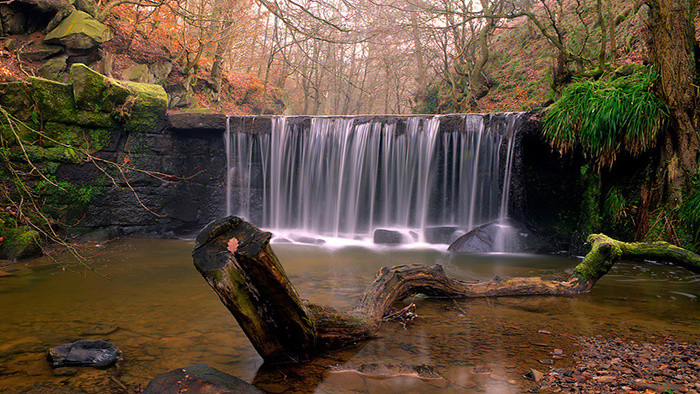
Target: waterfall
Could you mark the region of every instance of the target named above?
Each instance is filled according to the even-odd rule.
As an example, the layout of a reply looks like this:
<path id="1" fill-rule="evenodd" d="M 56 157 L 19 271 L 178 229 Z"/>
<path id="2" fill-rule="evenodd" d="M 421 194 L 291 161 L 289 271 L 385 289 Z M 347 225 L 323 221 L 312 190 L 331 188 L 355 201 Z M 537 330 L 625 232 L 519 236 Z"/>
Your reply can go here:
<path id="1" fill-rule="evenodd" d="M 370 117 L 272 117 L 270 133 L 250 133 L 237 129 L 233 131 L 228 118 L 225 138 L 227 153 L 227 214 L 236 214 L 277 234 L 302 234 L 307 236 L 352 239 L 370 239 L 376 229 L 393 229 L 412 234 L 416 241 L 424 241 L 428 228 L 451 227 L 465 231 L 507 215 L 514 129 L 517 114 L 469 115 Z"/>

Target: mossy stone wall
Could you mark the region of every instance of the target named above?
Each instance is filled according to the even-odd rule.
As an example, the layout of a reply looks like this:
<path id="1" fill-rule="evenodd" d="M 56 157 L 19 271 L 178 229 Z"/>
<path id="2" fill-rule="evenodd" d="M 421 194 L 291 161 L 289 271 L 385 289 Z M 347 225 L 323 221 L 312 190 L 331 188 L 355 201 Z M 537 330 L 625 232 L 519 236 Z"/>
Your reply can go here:
<path id="1" fill-rule="evenodd" d="M 30 186 L 51 219 L 60 223 L 64 230 L 83 222 L 95 197 L 113 188 L 127 187 L 125 179 L 112 185 L 108 173 L 114 176 L 118 171 L 103 162 L 98 164 L 87 159 L 87 152 L 101 159 L 117 163 L 131 152 L 118 152 L 129 138 L 139 138 L 137 134 L 163 134 L 167 95 L 161 86 L 119 81 L 97 73 L 83 64 L 72 64 L 69 84 L 30 76 L 25 82 L 0 83 L 0 107 L 4 111 L 0 121 L 0 130 L 3 140 L 3 161 L 0 175 L 4 184 L 17 187 L 17 182 L 8 166 L 27 174 L 21 179 Z M 9 215 L 0 225 L 0 258 L 22 258 L 38 252 L 39 233 Z M 69 166 L 70 177 L 63 176 Z"/>

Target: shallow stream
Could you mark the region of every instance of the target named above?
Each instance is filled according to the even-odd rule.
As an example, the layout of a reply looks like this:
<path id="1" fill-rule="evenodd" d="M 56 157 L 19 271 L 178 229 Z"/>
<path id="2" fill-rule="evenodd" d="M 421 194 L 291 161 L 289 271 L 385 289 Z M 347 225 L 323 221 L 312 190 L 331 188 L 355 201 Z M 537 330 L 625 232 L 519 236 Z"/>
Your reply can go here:
<path id="1" fill-rule="evenodd" d="M 551 367 L 572 366 L 577 335 L 655 342 L 667 337 L 694 343 L 700 339 L 700 277 L 678 267 L 648 263 L 620 263 L 594 287 L 590 294 L 572 297 L 532 297 L 464 300 L 416 299 L 418 318 L 405 328 L 399 323 L 385 323 L 381 329 L 382 337 L 300 366 L 266 367 L 232 317 L 193 266 L 191 256 L 192 241 L 124 239 L 96 248 L 89 264 L 97 273 L 59 258 L 57 265 L 46 258 L 0 268 L 0 391 L 46 390 L 54 385 L 90 392 L 108 392 L 145 387 L 152 377 L 179 367 L 204 363 L 252 383 L 268 392 L 411 391 L 415 392 L 460 391 L 519 392 L 533 385 L 521 376 L 532 368 L 545 372 Z M 463 279 L 490 280 L 494 275 L 567 278 L 577 260 L 556 257 L 491 255 L 485 256 L 456 255 L 433 249 L 372 249 L 353 247 L 334 249 L 286 244 L 272 245 L 292 282 L 303 299 L 343 309 L 350 307 L 381 266 L 409 263 L 442 264 L 448 274 Z M 54 376 L 44 356 L 48 347 L 81 338 L 110 340 L 123 351 L 119 370 L 80 368 L 74 376 Z M 553 356 L 555 348 L 564 351 L 561 359 Z M 538 363 L 542 359 L 553 359 L 553 366 Z"/>

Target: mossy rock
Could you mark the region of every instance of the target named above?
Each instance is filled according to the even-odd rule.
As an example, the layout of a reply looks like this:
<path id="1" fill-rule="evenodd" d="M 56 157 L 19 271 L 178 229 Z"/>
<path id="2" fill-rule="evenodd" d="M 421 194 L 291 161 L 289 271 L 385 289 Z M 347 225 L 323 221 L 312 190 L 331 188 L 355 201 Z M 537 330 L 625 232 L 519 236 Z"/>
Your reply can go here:
<path id="1" fill-rule="evenodd" d="M 110 29 L 87 13 L 82 11 L 75 10 L 68 15 L 57 27 L 49 32 L 44 38 L 44 42 L 50 44 L 59 44 L 69 48 L 80 49 L 89 49 L 94 47 L 111 39 L 113 35 Z"/>
<path id="2" fill-rule="evenodd" d="M 47 60 L 38 70 L 39 75 L 47 79 L 62 82 L 66 78 L 66 74 L 63 72 L 66 68 L 66 62 L 68 57 L 66 54 Z"/>
<path id="3" fill-rule="evenodd" d="M 79 110 L 76 113 L 75 118 L 67 120 L 74 121 L 75 124 L 91 128 L 115 128 L 118 126 L 118 122 L 107 112 L 95 112 Z"/>
<path id="4" fill-rule="evenodd" d="M 151 83 L 154 81 L 154 77 L 150 72 L 148 65 L 144 64 L 138 64 L 127 68 L 122 71 L 122 78 L 127 81 L 143 83 Z"/>
<path id="5" fill-rule="evenodd" d="M 0 257 L 12 259 L 21 259 L 40 256 L 43 253 L 40 245 L 40 234 L 36 231 L 27 226 L 19 226 L 21 227 L 6 228 L 0 233 L 4 239 L 0 245 Z"/>
<path id="6" fill-rule="evenodd" d="M 31 114 L 33 109 L 34 103 L 29 86 L 23 82 L 10 82 L 8 83 L 0 83 L 0 106 L 14 116 L 25 122 L 31 119 Z"/>
<path id="7" fill-rule="evenodd" d="M 82 63 L 76 63 L 71 66 L 70 71 L 70 78 L 76 107 L 83 110 L 95 112 L 102 110 L 100 102 L 103 93 L 107 88 L 106 77 L 94 71 Z"/>
<path id="8" fill-rule="evenodd" d="M 121 82 L 110 78 L 108 78 L 106 87 L 102 94 L 100 101 L 99 99 L 100 110 L 104 112 L 113 112 L 118 107 L 124 104 L 131 93 Z"/>
<path id="9" fill-rule="evenodd" d="M 24 101 L 36 102 L 43 121 L 49 123 L 72 124 L 92 129 L 116 129 L 121 122 L 127 131 L 144 132 L 155 129 L 161 120 L 167 107 L 167 95 L 161 86 L 116 80 L 104 76 L 81 64 L 74 64 L 71 68 L 72 84 L 66 84 L 42 78 L 32 77 L 28 78 L 30 96 Z M 12 96 L 15 91 L 21 91 L 23 84 L 6 84 L 5 88 Z M 10 99 L 16 107 L 25 102 L 16 103 L 17 99 Z M 106 140 L 100 131 L 98 141 Z M 24 118 L 30 117 L 27 113 Z"/>
<path id="10" fill-rule="evenodd" d="M 67 84 L 36 77 L 28 77 L 27 81 L 29 82 L 31 92 L 38 106 L 44 121 L 51 121 L 64 122 L 75 118 L 77 112 L 73 95 L 72 87 Z"/>
<path id="11" fill-rule="evenodd" d="M 11 127 L 3 116 L 0 120 L 0 132 L 6 144 L 10 147 L 18 145 L 17 137 L 21 138 L 23 142 L 30 141 L 34 141 L 38 139 L 38 135 L 34 129 L 22 123 L 14 123 Z"/>
<path id="12" fill-rule="evenodd" d="M 126 131 L 143 133 L 155 129 L 164 116 L 168 103 L 168 98 L 166 93 L 162 86 L 158 85 L 146 84 L 131 82 L 122 82 L 130 90 L 131 95 L 127 100 L 122 107 L 123 108 L 126 121 L 124 127 Z"/>

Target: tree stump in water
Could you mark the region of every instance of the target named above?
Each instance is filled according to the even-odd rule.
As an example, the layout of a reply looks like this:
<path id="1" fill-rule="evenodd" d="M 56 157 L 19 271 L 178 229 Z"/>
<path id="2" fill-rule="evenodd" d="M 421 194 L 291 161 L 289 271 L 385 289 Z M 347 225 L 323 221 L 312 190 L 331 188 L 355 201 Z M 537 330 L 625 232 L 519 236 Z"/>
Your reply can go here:
<path id="1" fill-rule="evenodd" d="M 626 243 L 614 240 L 602 234 L 589 235 L 592 250 L 574 270 L 574 275 L 567 281 L 544 280 L 538 277 L 508 278 L 497 277 L 490 281 L 462 281 L 448 277 L 440 265 L 426 266 L 415 264 L 383 268 L 350 311 L 345 312 L 326 306 L 303 302 L 290 282 L 269 244 L 272 233 L 262 231 L 240 218 L 232 216 L 214 221 L 204 228 L 197 237 L 193 251 L 193 259 L 197 268 L 233 315 L 257 351 L 266 362 L 273 363 L 302 362 L 319 352 L 346 347 L 374 336 L 379 325 L 395 303 L 411 295 L 419 293 L 436 297 L 460 298 L 539 295 L 573 295 L 587 292 L 617 261 L 627 258 L 652 258 L 676 262 L 698 273 L 700 256 L 666 243 Z"/>

